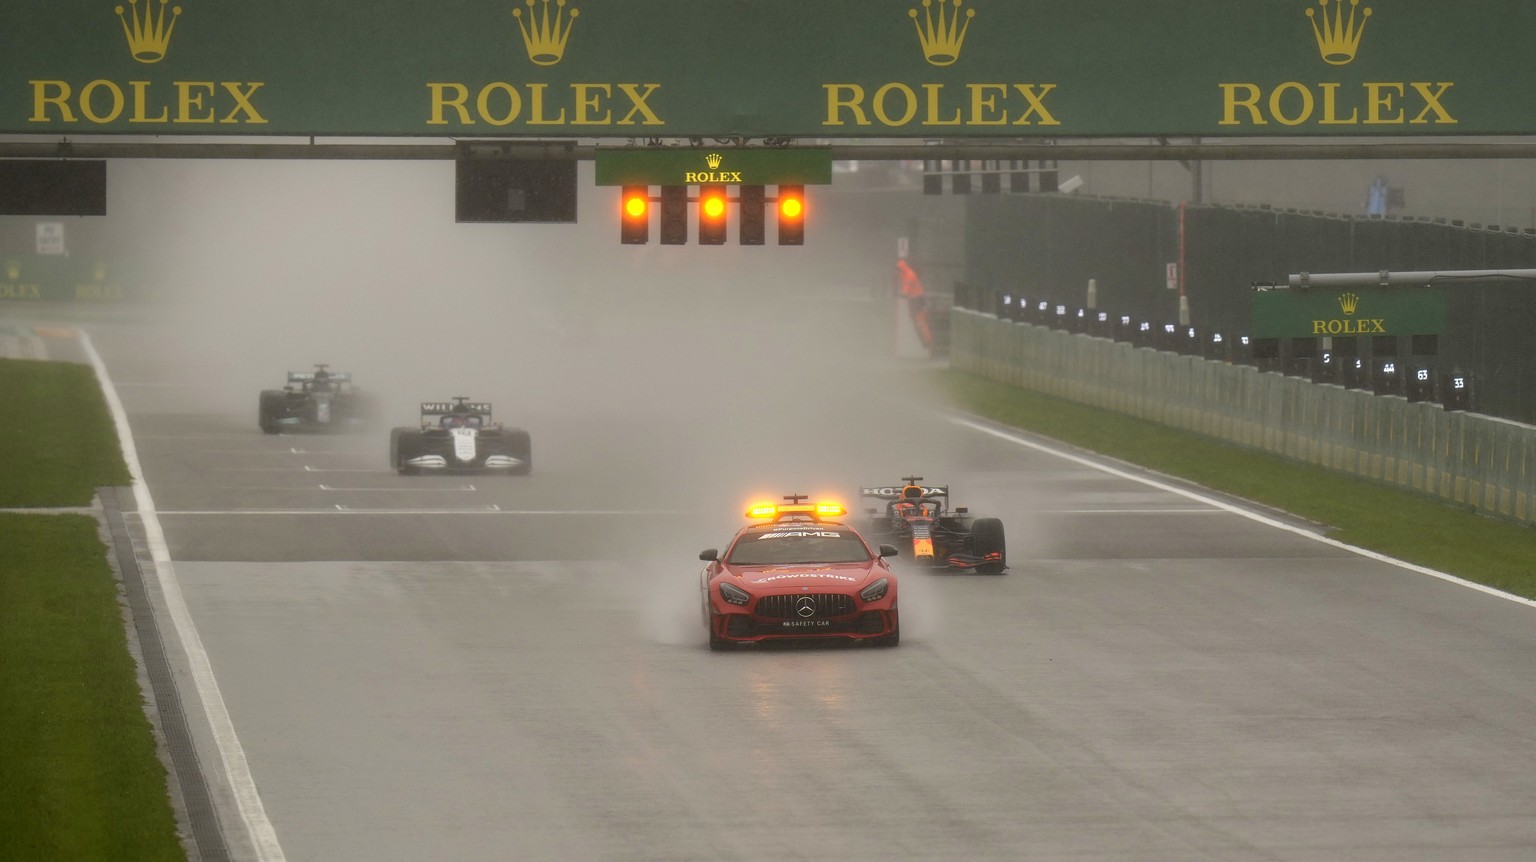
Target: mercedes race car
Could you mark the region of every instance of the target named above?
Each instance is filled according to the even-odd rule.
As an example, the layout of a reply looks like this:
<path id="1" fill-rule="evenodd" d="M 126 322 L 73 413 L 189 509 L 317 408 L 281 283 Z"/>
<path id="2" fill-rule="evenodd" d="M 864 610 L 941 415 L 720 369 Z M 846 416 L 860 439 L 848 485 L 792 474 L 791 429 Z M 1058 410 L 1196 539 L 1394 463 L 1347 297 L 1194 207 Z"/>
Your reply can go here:
<path id="1" fill-rule="evenodd" d="M 399 427 L 392 429 L 390 440 L 390 463 L 400 474 L 411 475 L 426 472 L 474 472 L 528 475 L 532 465 L 530 434 L 526 430 L 505 427 L 500 423 L 492 421 L 492 405 L 484 402 L 472 402 L 464 397 L 455 397 L 452 402 L 427 402 L 420 405 L 420 427 Z"/>
<path id="2" fill-rule="evenodd" d="M 1004 526 L 998 518 L 974 518 L 965 507 L 950 508 L 948 486 L 922 486 L 923 476 L 904 477 L 902 486 L 865 487 L 860 489 L 861 498 L 878 500 L 884 505 L 864 509 L 868 519 L 864 529 L 873 538 L 909 548 L 916 563 L 942 568 L 971 569 L 983 574 L 1001 574 L 1007 569 Z"/>
<path id="3" fill-rule="evenodd" d="M 352 385 L 351 373 L 330 372 L 326 364 L 317 364 L 314 371 L 289 371 L 284 389 L 261 391 L 259 405 L 259 426 L 264 433 L 275 434 L 286 431 L 356 431 L 377 424 L 381 415 L 378 403 L 370 393 L 364 393 Z"/>
<path id="4" fill-rule="evenodd" d="M 844 522 L 845 507 L 834 503 L 807 503 L 804 495 L 789 495 L 782 504 L 755 504 L 746 513 L 754 522 L 738 531 L 723 554 L 715 547 L 702 551 L 698 557 L 707 563 L 701 575 L 702 611 L 711 650 L 726 650 L 741 644 L 784 641 L 841 639 L 891 647 L 899 643 L 898 582 L 885 560 L 898 552 L 891 544 L 872 549 L 856 529 Z"/>

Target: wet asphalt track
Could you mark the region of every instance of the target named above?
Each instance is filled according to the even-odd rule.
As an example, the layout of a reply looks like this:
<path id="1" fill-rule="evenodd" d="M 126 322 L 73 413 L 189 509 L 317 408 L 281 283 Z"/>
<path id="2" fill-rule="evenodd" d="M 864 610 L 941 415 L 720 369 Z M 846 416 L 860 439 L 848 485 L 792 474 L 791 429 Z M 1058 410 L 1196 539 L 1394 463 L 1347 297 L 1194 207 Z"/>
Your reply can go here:
<path id="1" fill-rule="evenodd" d="M 384 467 L 385 437 L 262 436 L 251 415 L 208 411 L 213 382 L 136 350 L 147 332 L 127 326 L 92 330 L 125 402 L 180 582 L 281 848 L 289 860 L 551 859 L 618 860 L 1528 860 L 1536 846 L 1536 610 L 1363 557 L 1200 503 L 909 411 L 895 418 L 883 398 L 840 399 L 795 459 L 763 459 L 743 433 L 720 434 L 692 413 L 619 422 L 574 400 L 523 421 L 534 433 L 535 474 L 526 478 L 398 477 Z M 954 487 L 957 502 L 1006 521 L 1012 571 L 1003 577 L 911 573 L 902 580 L 903 644 L 895 650 L 803 649 L 710 654 L 697 621 L 696 551 L 727 539 L 746 487 L 776 474 L 787 483 L 892 481 L 911 469 Z"/>

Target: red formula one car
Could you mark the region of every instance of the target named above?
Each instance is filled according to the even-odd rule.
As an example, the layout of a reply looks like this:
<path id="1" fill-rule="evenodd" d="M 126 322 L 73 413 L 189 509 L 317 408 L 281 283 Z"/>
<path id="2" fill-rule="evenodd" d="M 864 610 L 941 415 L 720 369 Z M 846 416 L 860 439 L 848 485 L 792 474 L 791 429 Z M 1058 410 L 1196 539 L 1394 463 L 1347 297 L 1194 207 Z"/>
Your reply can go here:
<path id="1" fill-rule="evenodd" d="M 877 540 L 893 542 L 911 548 L 913 558 L 918 564 L 945 569 L 970 569 L 983 574 L 1003 574 L 1007 569 L 1005 536 L 1002 522 L 998 518 L 972 516 L 967 507 L 950 507 L 948 486 L 928 486 L 921 484 L 923 477 L 907 476 L 902 486 L 861 487 L 861 497 L 879 499 L 885 506 L 866 509 L 866 533 Z"/>
<path id="2" fill-rule="evenodd" d="M 884 559 L 898 553 L 893 545 L 872 548 L 854 528 L 841 521 L 847 510 L 835 503 L 807 503 L 804 495 L 789 495 L 782 504 L 756 504 L 746 514 L 755 521 L 737 533 L 723 555 L 715 547 L 700 552 L 700 559 L 708 563 L 701 576 L 702 607 L 711 649 L 722 650 L 741 644 L 785 640 L 844 639 L 894 647 L 899 641 L 898 596 L 897 581 Z"/>

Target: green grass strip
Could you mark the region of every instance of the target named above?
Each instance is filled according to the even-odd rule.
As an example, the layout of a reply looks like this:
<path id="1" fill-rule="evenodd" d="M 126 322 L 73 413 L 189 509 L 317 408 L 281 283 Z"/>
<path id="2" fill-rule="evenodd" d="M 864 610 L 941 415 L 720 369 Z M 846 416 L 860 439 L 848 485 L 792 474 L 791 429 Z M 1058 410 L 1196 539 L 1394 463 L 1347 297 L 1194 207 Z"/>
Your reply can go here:
<path id="1" fill-rule="evenodd" d="M 95 519 L 87 516 L 0 514 L 0 859 L 137 860 L 185 860 L 167 793 L 167 777 L 157 754 L 127 643 L 117 587 Z"/>
<path id="2" fill-rule="evenodd" d="M 1423 496 L 1097 408 L 1086 406 L 957 371 L 939 371 L 940 388 L 956 407 L 987 418 L 1293 514 L 1325 526 L 1331 538 L 1531 599 L 1536 596 L 1536 529 L 1482 515 Z"/>
<path id="3" fill-rule="evenodd" d="M 0 359 L 0 478 L 0 508 L 90 506 L 96 487 L 132 484 L 105 401 L 92 369 L 83 364 Z"/>

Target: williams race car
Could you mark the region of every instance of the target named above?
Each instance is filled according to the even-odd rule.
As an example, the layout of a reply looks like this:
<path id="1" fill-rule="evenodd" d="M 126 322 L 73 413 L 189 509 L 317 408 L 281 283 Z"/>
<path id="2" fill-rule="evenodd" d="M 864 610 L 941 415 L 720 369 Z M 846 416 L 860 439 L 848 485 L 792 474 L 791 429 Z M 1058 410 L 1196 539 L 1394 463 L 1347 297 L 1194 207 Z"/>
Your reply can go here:
<path id="1" fill-rule="evenodd" d="M 916 563 L 937 567 L 971 569 L 983 574 L 1002 574 L 1007 567 L 1004 527 L 998 518 L 975 518 L 963 507 L 950 508 L 948 486 L 922 486 L 923 476 L 904 477 L 902 486 L 865 487 L 859 490 L 863 499 L 879 499 L 884 506 L 864 509 L 868 519 L 865 530 L 873 538 L 911 548 Z"/>
<path id="2" fill-rule="evenodd" d="M 755 504 L 746 513 L 755 522 L 739 530 L 723 554 L 714 548 L 703 550 L 698 557 L 707 563 L 701 575 L 702 611 L 711 650 L 726 650 L 742 644 L 770 641 L 842 639 L 892 647 L 899 643 L 897 580 L 884 559 L 898 553 L 890 544 L 873 550 L 853 527 L 842 521 L 846 511 L 839 503 L 807 503 L 804 495 L 791 495 L 781 504 Z"/>
<path id="3" fill-rule="evenodd" d="M 389 462 L 401 474 L 410 475 L 425 472 L 477 472 L 525 475 L 530 474 L 532 464 L 530 435 L 527 431 L 492 422 L 492 404 L 470 401 L 464 397 L 455 397 L 452 402 L 427 402 L 420 405 L 421 422 L 419 427 L 398 427 L 391 430 Z"/>
<path id="4" fill-rule="evenodd" d="M 275 434 L 285 431 L 356 431 L 377 424 L 381 415 L 378 402 L 369 394 L 360 391 L 352 385 L 350 372 L 329 372 L 326 364 L 317 364 L 315 370 L 310 372 L 289 371 L 284 389 L 261 391 L 259 403 L 259 426 L 264 433 Z"/>

